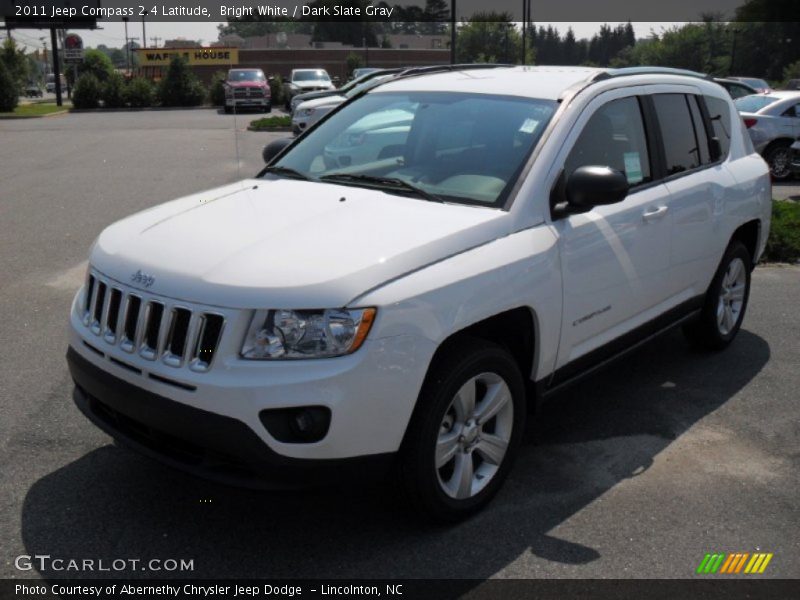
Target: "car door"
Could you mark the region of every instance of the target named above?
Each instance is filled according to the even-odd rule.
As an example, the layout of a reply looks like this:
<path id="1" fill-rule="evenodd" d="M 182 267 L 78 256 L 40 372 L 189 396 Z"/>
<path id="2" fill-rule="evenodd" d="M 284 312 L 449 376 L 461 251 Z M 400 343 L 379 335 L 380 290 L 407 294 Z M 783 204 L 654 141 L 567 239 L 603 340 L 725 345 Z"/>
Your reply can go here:
<path id="1" fill-rule="evenodd" d="M 593 165 L 610 166 L 625 173 L 631 187 L 628 196 L 620 203 L 596 207 L 584 213 L 570 215 L 553 222 L 559 239 L 563 283 L 563 315 L 561 339 L 556 367 L 561 367 L 589 353 L 657 315 L 667 296 L 668 287 L 671 226 L 666 187 L 654 180 L 653 148 L 648 142 L 641 100 L 636 94 L 637 87 L 604 93 L 588 105 L 567 138 L 559 160 L 563 160 L 565 180 L 578 166 Z"/>
<path id="2" fill-rule="evenodd" d="M 712 129 L 703 113 L 709 113 L 703 98 L 692 87 L 663 85 L 653 87 L 649 96 L 659 128 L 659 138 L 662 142 L 666 170 L 664 183 L 670 195 L 669 202 L 673 229 L 670 259 L 671 269 L 668 294 L 678 302 L 691 301 L 705 293 L 727 242 L 719 237 L 723 230 L 719 225 L 725 214 L 724 206 L 727 194 L 735 182 L 724 161 L 725 156 L 712 157 L 709 139 L 721 135 Z M 713 115 L 721 124 L 721 119 L 731 120 L 728 113 L 720 114 L 718 103 Z M 727 156 L 728 140 L 719 140 Z"/>

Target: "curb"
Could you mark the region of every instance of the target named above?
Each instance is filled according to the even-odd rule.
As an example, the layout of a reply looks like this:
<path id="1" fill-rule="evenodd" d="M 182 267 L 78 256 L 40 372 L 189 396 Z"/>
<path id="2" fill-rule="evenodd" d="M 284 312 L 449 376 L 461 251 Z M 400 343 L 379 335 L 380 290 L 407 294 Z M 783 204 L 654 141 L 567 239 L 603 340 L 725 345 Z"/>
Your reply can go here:
<path id="1" fill-rule="evenodd" d="M 248 131 L 269 133 L 270 132 L 291 132 L 293 128 L 289 127 L 281 127 L 259 128 L 254 128 L 248 125 L 247 129 Z"/>
<path id="2" fill-rule="evenodd" d="M 165 111 L 171 111 L 202 110 L 218 110 L 219 107 L 209 106 L 199 106 L 195 107 L 161 107 L 121 108 L 107 108 L 85 109 L 77 109 L 73 108 L 69 110 L 69 112 L 78 113 L 106 113 L 129 112 Z"/>

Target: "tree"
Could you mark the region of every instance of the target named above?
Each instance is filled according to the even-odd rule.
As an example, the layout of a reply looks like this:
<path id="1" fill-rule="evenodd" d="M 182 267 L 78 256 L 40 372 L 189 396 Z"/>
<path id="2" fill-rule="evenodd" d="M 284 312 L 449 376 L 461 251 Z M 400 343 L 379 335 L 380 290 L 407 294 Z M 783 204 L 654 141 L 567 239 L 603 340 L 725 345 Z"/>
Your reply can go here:
<path id="1" fill-rule="evenodd" d="M 109 79 L 114 71 L 114 66 L 111 60 L 103 51 L 96 49 L 86 49 L 84 52 L 84 60 L 78 64 L 77 72 L 79 76 L 85 74 L 92 74 L 99 82 L 103 83 Z"/>
<path id="2" fill-rule="evenodd" d="M 346 67 L 348 75 L 352 75 L 352 74 L 355 69 L 363 67 L 364 64 L 363 57 L 359 54 L 355 52 L 350 52 L 346 58 Z"/>
<path id="3" fill-rule="evenodd" d="M 205 90 L 195 74 L 189 69 L 187 61 L 182 57 L 176 56 L 171 61 L 165 78 L 161 81 L 159 89 L 159 98 L 163 106 L 196 106 L 202 104 L 205 98 Z"/>
<path id="4" fill-rule="evenodd" d="M 516 63 L 519 59 L 521 44 L 520 34 L 511 21 L 511 15 L 507 13 L 481 12 L 473 15 L 469 22 L 462 24 L 458 31 L 457 49 L 459 62 L 504 62 Z"/>
<path id="5" fill-rule="evenodd" d="M 19 91 L 12 75 L 6 65 L 4 60 L 0 59 L 0 112 L 11 112 L 16 108 L 19 98 Z"/>
<path id="6" fill-rule="evenodd" d="M 0 54 L 0 60 L 5 63 L 6 68 L 18 95 L 23 89 L 27 82 L 29 70 L 28 61 L 24 49 L 17 48 L 16 42 L 11 38 L 7 38 L 3 44 Z"/>
<path id="7" fill-rule="evenodd" d="M 425 23 L 422 29 L 424 33 L 435 35 L 443 35 L 448 29 L 448 22 L 450 15 L 450 3 L 446 0 L 426 0 L 423 16 Z"/>

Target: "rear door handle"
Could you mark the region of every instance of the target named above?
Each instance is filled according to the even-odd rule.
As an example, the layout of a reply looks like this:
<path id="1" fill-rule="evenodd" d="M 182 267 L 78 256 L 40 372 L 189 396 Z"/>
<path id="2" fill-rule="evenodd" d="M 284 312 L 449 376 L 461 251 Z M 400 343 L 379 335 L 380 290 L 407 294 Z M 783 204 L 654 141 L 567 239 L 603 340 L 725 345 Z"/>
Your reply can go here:
<path id="1" fill-rule="evenodd" d="M 656 221 L 662 218 L 667 214 L 668 210 L 668 206 L 660 206 L 656 208 L 648 210 L 643 213 L 643 220 L 646 222 L 651 222 Z"/>

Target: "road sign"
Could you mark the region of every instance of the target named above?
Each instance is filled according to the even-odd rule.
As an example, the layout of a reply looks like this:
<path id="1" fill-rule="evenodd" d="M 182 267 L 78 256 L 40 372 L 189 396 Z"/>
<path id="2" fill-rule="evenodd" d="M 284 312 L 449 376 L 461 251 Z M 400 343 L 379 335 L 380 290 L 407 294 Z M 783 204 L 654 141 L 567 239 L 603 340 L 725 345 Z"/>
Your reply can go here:
<path id="1" fill-rule="evenodd" d="M 71 33 L 64 37 L 64 59 L 65 63 L 79 63 L 83 61 L 84 55 L 83 41 L 77 34 Z"/>

